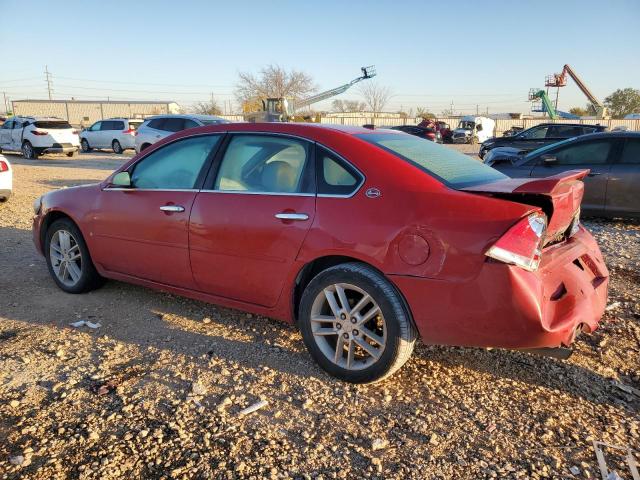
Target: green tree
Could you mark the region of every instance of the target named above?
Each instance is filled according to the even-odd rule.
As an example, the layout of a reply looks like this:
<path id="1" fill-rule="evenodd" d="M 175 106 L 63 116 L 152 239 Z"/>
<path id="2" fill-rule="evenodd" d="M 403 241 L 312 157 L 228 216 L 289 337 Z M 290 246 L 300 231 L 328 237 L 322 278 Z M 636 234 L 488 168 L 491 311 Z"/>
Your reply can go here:
<path id="1" fill-rule="evenodd" d="M 588 110 L 584 108 L 578 107 L 574 107 L 569 110 L 569 113 L 582 117 L 584 116 L 588 116 L 590 114 Z"/>
<path id="2" fill-rule="evenodd" d="M 612 117 L 617 118 L 622 118 L 627 114 L 640 112 L 640 90 L 631 88 L 626 88 L 622 89 L 618 89 L 609 96 L 605 98 L 604 103 Z"/>

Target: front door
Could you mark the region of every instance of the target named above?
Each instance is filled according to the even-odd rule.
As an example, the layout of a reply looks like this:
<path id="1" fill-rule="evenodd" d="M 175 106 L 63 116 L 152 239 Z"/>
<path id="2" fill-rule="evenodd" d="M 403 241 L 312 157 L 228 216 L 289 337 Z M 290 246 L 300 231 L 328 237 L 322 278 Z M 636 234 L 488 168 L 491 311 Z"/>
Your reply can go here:
<path id="1" fill-rule="evenodd" d="M 88 143 L 91 148 L 102 148 L 101 139 L 101 127 L 103 122 L 100 121 L 93 124 L 85 133 L 86 138 Z"/>
<path id="2" fill-rule="evenodd" d="M 556 157 L 554 162 L 545 162 L 542 157 L 532 172 L 532 177 L 547 177 L 570 170 L 583 169 L 590 169 L 588 176 L 584 179 L 585 189 L 581 207 L 583 212 L 592 215 L 602 214 L 604 207 L 610 168 L 611 168 L 610 159 L 613 155 L 616 145 L 615 139 L 601 139 L 597 140 L 580 141 L 546 151 L 545 156 Z"/>
<path id="3" fill-rule="evenodd" d="M 14 120 L 7 120 L 0 128 L 0 148 L 4 147 L 6 149 L 10 149 L 11 139 L 11 131 L 14 124 Z"/>
<path id="4" fill-rule="evenodd" d="M 215 174 L 207 182 L 206 189 L 197 195 L 192 211 L 190 225 L 190 243 L 191 265 L 198 288 L 205 292 L 249 303 L 270 307 L 275 305 L 315 215 L 315 193 L 311 145 L 306 141 L 279 135 L 257 134 L 237 134 L 232 136 Z"/>
<path id="5" fill-rule="evenodd" d="M 91 246 L 93 259 L 107 270 L 178 287 L 195 288 L 189 262 L 188 241 L 188 229 L 189 217 L 194 200 L 203 180 L 221 135 L 200 135 L 175 141 L 144 157 L 129 168 L 132 184 L 131 188 L 106 188 L 100 193 L 92 218 Z"/>

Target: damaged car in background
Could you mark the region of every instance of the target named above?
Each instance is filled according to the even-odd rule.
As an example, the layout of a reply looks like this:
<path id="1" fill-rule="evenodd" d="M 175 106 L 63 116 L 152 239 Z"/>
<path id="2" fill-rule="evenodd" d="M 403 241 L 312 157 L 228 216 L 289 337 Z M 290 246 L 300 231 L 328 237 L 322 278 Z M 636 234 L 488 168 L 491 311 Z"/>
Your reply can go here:
<path id="1" fill-rule="evenodd" d="M 78 294 L 98 288 L 107 278 L 134 283 L 296 324 L 310 354 L 325 371 L 345 381 L 363 383 L 379 381 L 396 372 L 410 357 L 418 336 L 426 344 L 508 348 L 566 357 L 577 333 L 596 330 L 606 304 L 609 275 L 596 240 L 578 221 L 587 170 L 580 169 L 537 179 L 513 179 L 461 153 L 429 141 L 391 130 L 292 123 L 251 123 L 208 126 L 181 131 L 148 147 L 100 183 L 52 191 L 39 198 L 34 205 L 33 238 L 37 249 L 45 258 L 52 279 L 63 292 Z"/>

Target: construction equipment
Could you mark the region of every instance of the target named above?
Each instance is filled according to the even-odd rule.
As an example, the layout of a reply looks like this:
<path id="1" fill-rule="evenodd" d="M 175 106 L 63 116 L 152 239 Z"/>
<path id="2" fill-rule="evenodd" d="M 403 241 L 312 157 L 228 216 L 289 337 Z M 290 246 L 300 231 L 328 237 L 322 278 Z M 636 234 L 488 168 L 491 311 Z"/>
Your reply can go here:
<path id="1" fill-rule="evenodd" d="M 338 95 L 343 93 L 360 81 L 374 77 L 376 73 L 374 65 L 373 66 L 361 67 L 362 75 L 343 85 L 300 100 L 295 101 L 285 98 L 275 98 L 255 99 L 243 105 L 243 111 L 245 120 L 252 123 L 261 122 L 273 122 L 306 121 L 308 117 L 295 115 L 296 110 Z"/>
<path id="2" fill-rule="evenodd" d="M 601 119 L 607 119 L 609 116 L 606 108 L 591 92 L 584 83 L 567 63 L 565 64 L 561 73 L 547 76 L 545 80 L 545 86 L 559 88 L 567 85 L 567 74 L 571 77 L 578 87 L 587 98 L 595 114 L 596 118 Z"/>
<path id="3" fill-rule="evenodd" d="M 531 111 L 536 112 L 544 112 L 549 115 L 550 119 L 555 120 L 559 118 L 568 119 L 579 119 L 579 116 L 566 112 L 556 110 L 547 93 L 543 90 L 532 88 L 529 93 L 528 101 L 535 102 L 532 105 Z"/>

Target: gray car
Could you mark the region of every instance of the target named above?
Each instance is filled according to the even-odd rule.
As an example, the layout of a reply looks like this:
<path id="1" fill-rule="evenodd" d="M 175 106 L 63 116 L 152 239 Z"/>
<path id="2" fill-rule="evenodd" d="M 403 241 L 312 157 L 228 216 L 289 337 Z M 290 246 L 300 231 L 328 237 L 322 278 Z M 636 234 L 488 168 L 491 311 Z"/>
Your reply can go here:
<path id="1" fill-rule="evenodd" d="M 210 115 L 188 114 L 166 114 L 147 118 L 137 130 L 135 140 L 135 150 L 138 153 L 160 140 L 176 132 L 205 125 L 211 125 L 225 123 L 229 123 L 229 121 L 220 117 Z"/>
<path id="2" fill-rule="evenodd" d="M 590 172 L 585 179 L 585 191 L 581 207 L 583 213 L 590 216 L 640 218 L 640 132 L 610 132 L 585 135 L 569 139 L 528 152 L 513 147 L 498 147 L 488 152 L 484 159 L 484 163 L 513 178 L 528 177 L 546 177 L 570 170 L 589 168 Z"/>

